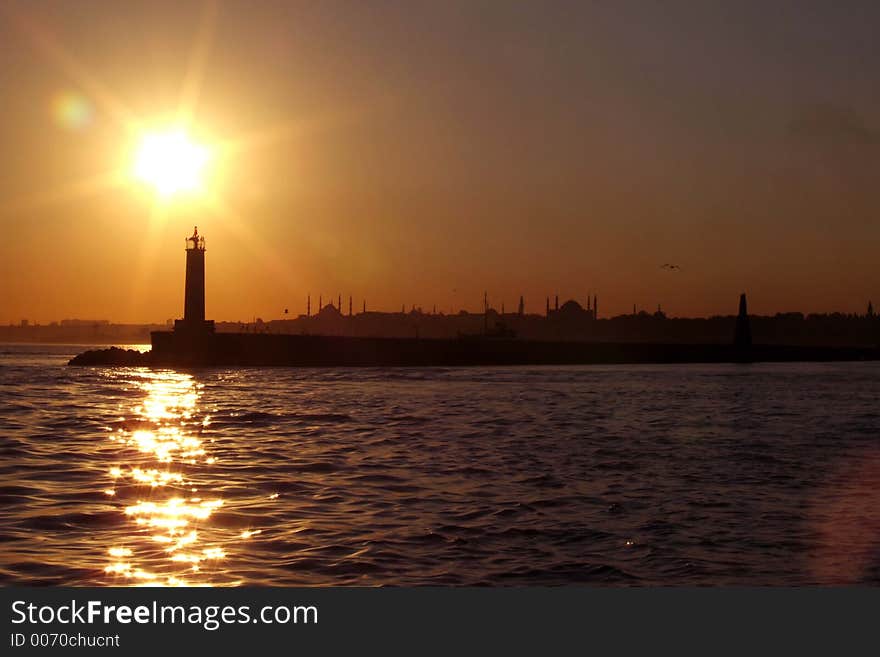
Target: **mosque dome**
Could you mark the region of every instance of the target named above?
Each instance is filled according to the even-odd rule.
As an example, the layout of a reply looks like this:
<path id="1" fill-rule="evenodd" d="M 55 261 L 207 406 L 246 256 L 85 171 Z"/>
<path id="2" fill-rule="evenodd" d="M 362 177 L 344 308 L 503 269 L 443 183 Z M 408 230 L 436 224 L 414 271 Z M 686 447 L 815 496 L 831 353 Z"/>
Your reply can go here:
<path id="1" fill-rule="evenodd" d="M 575 300 L 569 300 L 561 305 L 558 312 L 562 314 L 572 314 L 570 315 L 579 314 L 585 312 L 583 307 Z"/>

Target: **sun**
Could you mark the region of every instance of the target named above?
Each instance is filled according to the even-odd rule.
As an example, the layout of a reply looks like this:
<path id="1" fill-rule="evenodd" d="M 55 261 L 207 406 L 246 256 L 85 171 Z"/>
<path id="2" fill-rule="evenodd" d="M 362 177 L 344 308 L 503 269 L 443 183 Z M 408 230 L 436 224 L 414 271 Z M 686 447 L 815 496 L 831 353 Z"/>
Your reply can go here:
<path id="1" fill-rule="evenodd" d="M 153 187 L 160 197 L 166 198 L 181 192 L 197 191 L 202 187 L 204 170 L 210 158 L 210 151 L 206 146 L 193 141 L 183 129 L 175 128 L 166 131 L 143 134 L 136 151 L 133 172 L 136 179 Z"/>

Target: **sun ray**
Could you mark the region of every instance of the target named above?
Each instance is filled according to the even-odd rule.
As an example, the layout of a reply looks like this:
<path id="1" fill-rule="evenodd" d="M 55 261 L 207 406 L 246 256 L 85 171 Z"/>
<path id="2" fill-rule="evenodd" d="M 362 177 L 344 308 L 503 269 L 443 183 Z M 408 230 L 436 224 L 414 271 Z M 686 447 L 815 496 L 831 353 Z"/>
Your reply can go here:
<path id="1" fill-rule="evenodd" d="M 293 118 L 279 122 L 267 127 L 242 134 L 238 136 L 220 141 L 217 146 L 217 152 L 224 157 L 230 156 L 264 147 L 269 147 L 301 137 L 309 132 L 314 123 L 300 118 Z"/>
<path id="2" fill-rule="evenodd" d="M 319 133 L 361 120 L 366 114 L 379 108 L 381 101 L 369 103 L 361 103 L 357 106 L 327 111 L 315 116 L 287 118 L 260 129 L 244 132 L 234 137 L 218 141 L 215 146 L 215 151 L 225 157 L 266 147 L 270 147 L 305 136 Z"/>
<path id="3" fill-rule="evenodd" d="M 199 197 L 205 207 L 222 221 L 224 227 L 232 231 L 239 242 L 254 256 L 254 261 L 265 263 L 279 279 L 287 281 L 294 280 L 295 277 L 286 260 L 279 255 L 271 244 L 262 239 L 258 232 L 249 228 L 249 223 L 239 216 L 231 206 L 215 193 L 205 193 Z"/>
<path id="4" fill-rule="evenodd" d="M 124 186 L 128 183 L 127 173 L 117 168 L 89 176 L 84 178 L 60 185 L 52 189 L 20 198 L 0 207 L 0 214 L 14 214 L 25 213 L 89 197 Z"/>
<path id="5" fill-rule="evenodd" d="M 157 257 L 161 246 L 160 229 L 164 226 L 168 208 L 163 204 L 157 202 L 152 205 L 146 225 L 138 240 L 139 254 L 137 266 L 133 270 L 133 274 L 131 278 L 131 292 L 129 296 L 128 310 L 130 315 L 136 315 L 138 300 L 145 298 L 145 294 L 150 285 L 151 268 Z"/>
<path id="6" fill-rule="evenodd" d="M 207 0 L 203 4 L 194 42 L 188 62 L 186 71 L 181 90 L 181 94 L 177 114 L 177 123 L 186 126 L 192 122 L 199 100 L 204 77 L 205 66 L 213 45 L 218 11 L 218 6 L 216 0 Z"/>

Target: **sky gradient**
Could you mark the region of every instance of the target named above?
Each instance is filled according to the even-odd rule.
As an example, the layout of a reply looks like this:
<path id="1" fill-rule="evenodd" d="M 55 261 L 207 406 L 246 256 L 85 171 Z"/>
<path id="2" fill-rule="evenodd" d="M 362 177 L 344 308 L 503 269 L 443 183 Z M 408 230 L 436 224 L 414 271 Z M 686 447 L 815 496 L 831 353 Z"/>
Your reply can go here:
<path id="1" fill-rule="evenodd" d="M 83 318 L 130 322 L 163 321 L 183 314 L 184 239 L 196 223 L 207 240 L 207 315 L 218 320 L 270 319 L 305 311 L 306 295 L 365 299 L 370 310 L 480 308 L 484 289 L 493 305 L 513 309 L 524 294 L 527 311 L 542 312 L 546 295 L 580 299 L 596 293 L 604 316 L 657 306 L 676 316 L 735 313 L 739 292 L 748 292 L 751 312 L 863 312 L 869 298 L 880 303 L 880 184 L 880 50 L 875 46 L 880 4 L 871 2 L 246 2 L 184 3 L 150 2 L 0 2 L 0 323 Z M 187 198 L 158 205 L 151 194 L 111 172 L 128 169 L 138 128 L 172 123 L 183 100 L 192 110 L 189 131 L 219 148 L 207 181 L 211 199 Z"/>

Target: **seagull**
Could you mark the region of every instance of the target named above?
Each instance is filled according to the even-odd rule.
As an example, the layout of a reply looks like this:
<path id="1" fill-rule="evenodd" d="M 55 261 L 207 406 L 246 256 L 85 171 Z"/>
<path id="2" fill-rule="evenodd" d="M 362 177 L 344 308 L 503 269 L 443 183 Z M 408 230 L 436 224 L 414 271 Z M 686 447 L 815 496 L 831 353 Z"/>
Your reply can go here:
<path id="1" fill-rule="evenodd" d="M 665 263 L 659 268 L 663 269 L 672 270 L 681 270 L 680 266 L 676 264 Z"/>

